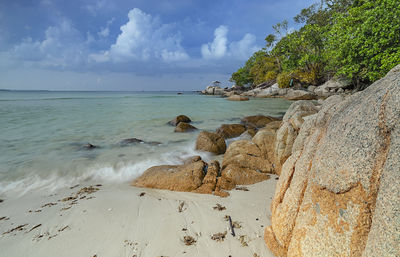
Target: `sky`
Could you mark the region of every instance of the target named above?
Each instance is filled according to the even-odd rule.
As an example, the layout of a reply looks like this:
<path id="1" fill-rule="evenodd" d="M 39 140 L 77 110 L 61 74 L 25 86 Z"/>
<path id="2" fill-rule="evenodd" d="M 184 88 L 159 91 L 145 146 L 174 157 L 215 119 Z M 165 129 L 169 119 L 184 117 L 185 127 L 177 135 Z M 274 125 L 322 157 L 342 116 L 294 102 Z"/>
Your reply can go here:
<path id="1" fill-rule="evenodd" d="M 300 25 L 293 23 L 293 17 L 314 2 L 310 0 L 119 0 L 0 0 L 0 88 L 20 90 L 66 90 L 125 91 L 200 90 L 215 80 L 221 81 L 224 86 L 231 86 L 230 77 L 256 51 L 265 46 L 265 37 L 273 31 L 272 26 L 284 20 L 288 20 L 290 28 L 295 29 Z"/>

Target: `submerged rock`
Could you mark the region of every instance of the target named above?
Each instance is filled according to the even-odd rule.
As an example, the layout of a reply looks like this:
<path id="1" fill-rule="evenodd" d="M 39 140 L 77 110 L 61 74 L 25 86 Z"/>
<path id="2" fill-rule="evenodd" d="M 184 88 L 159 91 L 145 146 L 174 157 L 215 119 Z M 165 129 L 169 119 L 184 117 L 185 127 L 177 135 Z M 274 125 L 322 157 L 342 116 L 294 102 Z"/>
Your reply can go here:
<path id="1" fill-rule="evenodd" d="M 226 99 L 230 101 L 248 101 L 249 99 L 248 97 L 239 95 L 232 95 L 226 98 Z"/>
<path id="2" fill-rule="evenodd" d="M 225 153 L 226 149 L 226 145 L 225 141 L 223 137 L 216 133 L 209 132 L 205 131 L 202 131 L 198 136 L 196 143 L 196 150 L 206 151 L 209 152 L 213 153 L 217 155 Z"/>
<path id="3" fill-rule="evenodd" d="M 175 132 L 188 132 L 192 131 L 197 130 L 197 128 L 185 122 L 179 122 L 174 131 Z"/>
<path id="4" fill-rule="evenodd" d="M 139 144 L 141 143 L 151 145 L 158 145 L 162 144 L 160 142 L 152 141 L 147 142 L 137 138 L 127 138 L 129 139 L 125 139 L 120 142 L 121 147 L 122 146 L 126 146 L 134 144 Z"/>
<path id="5" fill-rule="evenodd" d="M 90 143 L 88 143 L 84 145 L 83 148 L 89 150 L 91 150 L 97 148 L 99 147 Z"/>
<path id="6" fill-rule="evenodd" d="M 384 78 L 376 82 L 368 88 L 345 99 L 339 96 L 333 96 L 325 100 L 319 112 L 304 119 L 294 143 L 290 157 L 284 162 L 271 207 L 272 213 L 271 226 L 265 229 L 265 240 L 268 246 L 276 256 L 400 256 L 400 208 L 400 125 L 400 65 L 398 65 Z M 288 120 L 284 118 L 283 126 Z"/>
<path id="7" fill-rule="evenodd" d="M 167 123 L 168 124 L 172 126 L 176 126 L 181 122 L 190 123 L 191 121 L 192 120 L 188 117 L 184 115 L 180 115 L 176 117 L 172 120 Z"/>

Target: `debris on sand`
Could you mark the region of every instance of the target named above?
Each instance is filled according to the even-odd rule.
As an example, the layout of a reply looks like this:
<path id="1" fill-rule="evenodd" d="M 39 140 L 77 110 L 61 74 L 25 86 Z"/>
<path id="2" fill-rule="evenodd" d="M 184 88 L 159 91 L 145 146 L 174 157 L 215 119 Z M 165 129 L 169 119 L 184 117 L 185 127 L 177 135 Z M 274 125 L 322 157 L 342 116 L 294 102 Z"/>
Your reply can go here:
<path id="1" fill-rule="evenodd" d="M 225 233 L 217 233 L 212 235 L 211 238 L 211 239 L 219 242 L 224 241 L 225 237 L 227 233 L 227 231 L 223 232 Z"/>
<path id="2" fill-rule="evenodd" d="M 17 231 L 21 231 L 25 229 L 25 227 L 29 224 L 23 224 L 25 225 L 21 225 L 11 229 L 3 233 L 3 235 L 11 233 Z"/>
<path id="3" fill-rule="evenodd" d="M 1 203 L 5 200 L 2 199 L 0 199 L 0 203 Z"/>
<path id="4" fill-rule="evenodd" d="M 46 203 L 48 204 L 43 204 L 45 205 L 41 206 L 41 208 L 55 206 L 53 205 L 57 205 L 57 203 Z"/>
<path id="5" fill-rule="evenodd" d="M 221 205 L 222 204 L 217 203 L 216 206 L 213 207 L 214 211 L 215 210 L 221 211 L 226 210 L 226 207 Z"/>
<path id="6" fill-rule="evenodd" d="M 246 187 L 239 187 L 239 186 L 235 188 L 235 190 L 242 191 L 248 191 L 250 190 Z"/>
<path id="7" fill-rule="evenodd" d="M 79 195 L 83 194 L 87 193 L 85 194 L 90 194 L 95 192 L 99 190 L 100 189 L 92 186 L 88 186 L 90 187 L 84 187 L 79 190 L 76 195 L 78 196 Z"/>
<path id="8" fill-rule="evenodd" d="M 5 216 L 2 217 L 0 217 L 0 222 L 1 220 L 5 220 L 5 221 L 10 219 Z"/>
<path id="9" fill-rule="evenodd" d="M 43 225 L 41 224 L 37 224 L 39 225 L 36 225 L 33 227 L 28 231 L 25 233 L 28 233 L 37 228 Z"/>
<path id="10" fill-rule="evenodd" d="M 196 240 L 191 236 L 186 235 L 185 237 L 184 235 L 183 241 L 185 244 L 185 245 L 189 246 L 195 244 L 196 242 Z"/>
<path id="11" fill-rule="evenodd" d="M 242 228 L 242 225 L 241 227 L 240 222 L 236 221 L 235 221 L 232 223 L 234 228 Z"/>
<path id="12" fill-rule="evenodd" d="M 255 254 L 254 252 L 253 257 L 259 257 L 261 256 L 256 253 Z"/>
<path id="13" fill-rule="evenodd" d="M 181 212 L 187 209 L 188 208 L 184 208 L 185 204 L 185 202 L 183 201 L 181 201 L 178 207 L 178 211 Z"/>
<path id="14" fill-rule="evenodd" d="M 242 247 L 247 247 L 248 245 L 248 244 L 245 239 L 246 236 L 244 235 L 240 235 L 239 238 L 240 244 L 241 242 Z"/>
<path id="15" fill-rule="evenodd" d="M 139 197 L 143 197 L 146 193 L 145 192 L 141 192 L 139 195 Z"/>

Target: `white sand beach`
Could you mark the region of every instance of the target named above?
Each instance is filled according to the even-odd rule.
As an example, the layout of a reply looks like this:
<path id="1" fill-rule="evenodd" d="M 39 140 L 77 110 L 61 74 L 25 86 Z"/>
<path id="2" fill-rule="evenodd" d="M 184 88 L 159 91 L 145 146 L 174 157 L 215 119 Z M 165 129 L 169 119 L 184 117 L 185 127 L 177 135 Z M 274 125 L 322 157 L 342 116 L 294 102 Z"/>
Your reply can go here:
<path id="1" fill-rule="evenodd" d="M 216 196 L 132 187 L 127 184 L 92 186 L 100 190 L 93 189 L 77 194 L 79 190 L 90 185 L 83 185 L 53 193 L 30 193 L 18 198 L 6 198 L 0 205 L 0 257 L 7 257 L 63 257 L 108 257 L 125 256 L 129 257 L 180 256 L 273 256 L 266 246 L 263 237 L 265 226 L 270 225 L 270 203 L 273 197 L 276 183 L 276 176 L 272 174 L 271 179 L 245 187 L 250 191 L 232 190 L 228 198 L 221 198 Z M 237 222 L 242 228 L 235 228 L 235 238 L 231 234 L 229 224 L 224 215 L 230 215 L 233 222 Z M 211 240 L 211 235 L 227 231 L 224 241 Z M 196 242 L 188 247 L 184 242 L 184 236 L 191 236 Z M 218 203 L 227 209 L 220 211 L 212 209 Z"/>

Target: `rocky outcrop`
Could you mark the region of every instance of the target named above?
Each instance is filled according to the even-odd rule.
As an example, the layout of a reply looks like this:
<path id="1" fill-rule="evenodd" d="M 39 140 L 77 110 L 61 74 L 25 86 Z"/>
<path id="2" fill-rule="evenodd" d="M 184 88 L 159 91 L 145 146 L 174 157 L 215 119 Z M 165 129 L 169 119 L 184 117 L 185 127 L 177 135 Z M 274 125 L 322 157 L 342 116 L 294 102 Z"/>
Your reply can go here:
<path id="1" fill-rule="evenodd" d="M 279 120 L 280 119 L 268 116 L 260 115 L 256 115 L 254 116 L 247 116 L 241 119 L 241 123 L 242 123 L 247 127 L 257 128 L 261 128 L 267 125 L 268 123 Z"/>
<path id="2" fill-rule="evenodd" d="M 197 130 L 197 128 L 185 122 L 179 122 L 174 131 L 175 132 L 188 132 L 192 131 Z"/>
<path id="3" fill-rule="evenodd" d="M 269 123 L 263 128 L 258 131 L 252 139 L 252 142 L 257 145 L 261 152 L 261 154 L 264 158 L 268 160 L 271 166 L 271 171 L 276 172 L 275 168 L 276 168 L 274 156 L 274 147 L 276 135 L 276 133 L 282 123 L 281 121 L 275 121 Z"/>
<path id="4" fill-rule="evenodd" d="M 240 124 L 222 124 L 216 131 L 216 133 L 220 135 L 225 139 L 237 137 L 239 136 L 246 131 L 246 127 L 244 125 Z"/>
<path id="5" fill-rule="evenodd" d="M 196 141 L 196 150 L 206 151 L 209 152 L 213 153 L 217 155 L 225 153 L 226 149 L 226 146 L 225 139 L 221 136 L 219 134 L 205 131 L 201 131 L 203 132 L 200 132 Z"/>
<path id="6" fill-rule="evenodd" d="M 239 95 L 232 95 L 228 97 L 227 100 L 232 101 L 248 101 L 249 99 L 248 97 Z"/>
<path id="7" fill-rule="evenodd" d="M 197 193 L 208 194 L 212 194 L 216 187 L 217 182 L 217 178 L 220 177 L 220 166 L 218 161 L 214 160 L 209 164 L 207 169 L 207 173 L 202 182 L 202 185 L 194 191 L 193 192 Z"/>
<path id="8" fill-rule="evenodd" d="M 229 165 L 235 165 L 241 168 L 247 168 L 258 172 L 269 173 L 273 173 L 273 169 L 268 159 L 266 159 L 257 145 L 251 141 L 245 140 L 239 140 L 230 144 L 225 154 L 224 153 L 224 158 L 222 164 L 222 170 Z"/>
<path id="9" fill-rule="evenodd" d="M 176 126 L 181 122 L 190 123 L 191 121 L 192 120 L 188 117 L 184 115 L 180 115 L 176 117 L 172 120 L 167 123 L 172 126 Z"/>
<path id="10" fill-rule="evenodd" d="M 183 165 L 167 165 L 155 166 L 148 169 L 138 178 L 132 182 L 132 186 L 143 187 L 161 189 L 165 189 L 175 191 L 193 191 L 200 187 L 202 184 L 203 179 L 205 175 L 204 171 L 207 164 L 200 160 L 194 162 L 190 162 Z"/>
<path id="11" fill-rule="evenodd" d="M 290 100 L 297 100 L 295 101 L 302 100 L 313 100 L 317 99 L 317 95 L 311 92 L 303 90 L 297 90 L 289 89 L 286 95 L 285 94 L 285 99 Z"/>
<path id="12" fill-rule="evenodd" d="M 284 162 L 271 207 L 272 213 L 271 226 L 265 229 L 265 240 L 269 248 L 278 256 L 400 256 L 400 175 L 400 125 L 400 65 L 392 70 L 386 77 L 376 82 L 365 90 L 348 97 L 333 96 L 325 100 L 320 111 L 304 119 L 292 149 L 290 157 Z M 293 121 L 293 129 L 299 125 L 294 119 Z M 288 122 L 288 116 L 283 122 L 282 127 Z M 308 106 L 307 110 L 311 111 L 316 107 Z"/>
<path id="13" fill-rule="evenodd" d="M 278 172 L 279 174 L 280 167 L 292 153 L 292 148 L 301 126 L 303 123 L 305 117 L 314 114 L 318 112 L 320 108 L 316 104 L 311 101 L 306 101 L 298 101 L 292 104 L 287 111 L 283 118 L 282 124 L 279 129 L 276 133 L 276 137 L 274 149 L 274 163 L 277 167 Z"/>
<path id="14" fill-rule="evenodd" d="M 345 82 L 332 79 L 330 80 L 329 80 L 323 84 L 314 89 L 314 93 L 320 97 L 321 97 L 325 98 L 338 93 L 344 93 L 346 88 L 350 85 L 346 83 Z"/>

